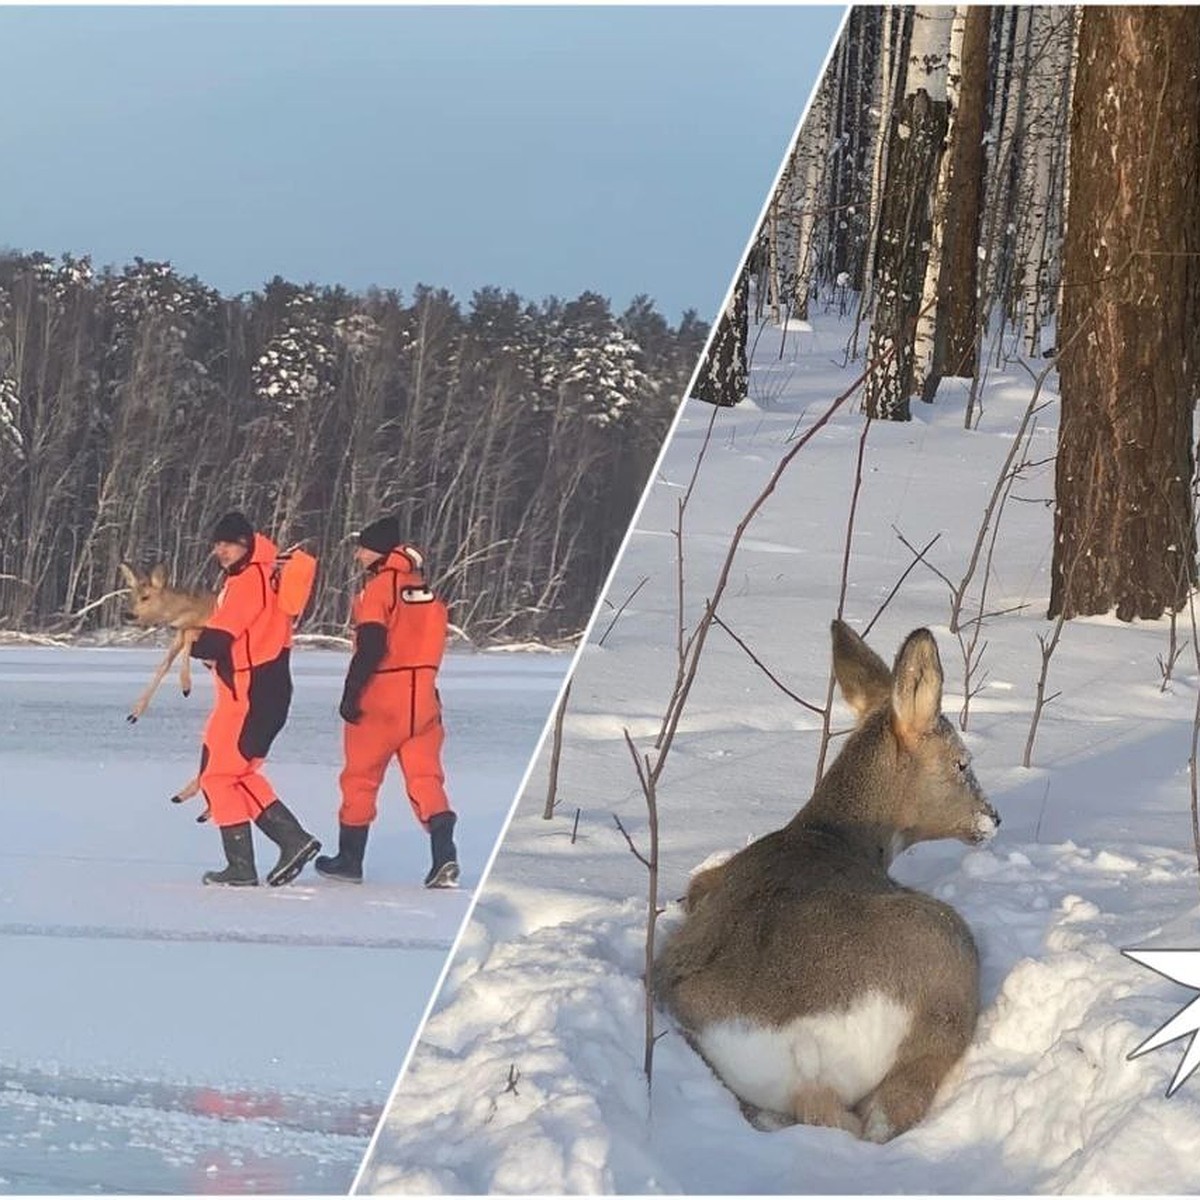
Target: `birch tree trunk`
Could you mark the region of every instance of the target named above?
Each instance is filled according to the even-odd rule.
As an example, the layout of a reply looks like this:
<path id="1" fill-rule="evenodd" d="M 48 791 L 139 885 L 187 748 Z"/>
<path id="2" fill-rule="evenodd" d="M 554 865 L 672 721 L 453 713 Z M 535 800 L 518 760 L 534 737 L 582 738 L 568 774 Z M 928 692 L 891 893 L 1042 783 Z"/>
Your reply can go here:
<path id="1" fill-rule="evenodd" d="M 978 288 L 979 240 L 984 190 L 984 132 L 986 128 L 991 10 L 985 6 L 966 5 L 961 51 L 961 74 L 958 87 L 958 103 L 946 156 L 946 204 L 938 303 L 939 317 L 935 336 L 933 376 L 934 384 L 944 375 L 973 378 L 977 371 Z"/>
<path id="2" fill-rule="evenodd" d="M 959 105 L 959 86 L 962 75 L 962 55 L 967 9 L 961 5 L 955 7 L 951 28 L 947 80 L 947 97 L 948 119 L 946 137 L 947 151 L 941 155 L 934 195 L 928 255 L 915 336 L 912 393 L 928 403 L 933 400 L 940 378 L 935 363 L 936 330 L 941 321 L 939 287 L 943 264 L 943 250 L 949 202 L 950 175 L 952 163 L 950 147 L 954 146 Z"/>
<path id="3" fill-rule="evenodd" d="M 1034 48 L 1030 65 L 1026 119 L 1021 160 L 1022 167 L 1021 236 L 1018 268 L 1021 276 L 1019 314 L 1024 351 L 1031 356 L 1040 354 L 1042 331 L 1051 314 L 1053 289 L 1051 259 L 1061 231 L 1061 211 L 1057 201 L 1062 192 L 1057 177 L 1065 165 L 1062 150 L 1065 128 L 1062 120 L 1065 95 L 1063 80 L 1069 76 L 1073 14 L 1069 8 L 1034 7 L 1031 11 L 1031 38 Z"/>
<path id="4" fill-rule="evenodd" d="M 746 398 L 748 383 L 747 350 L 749 271 L 745 266 L 740 272 L 728 305 L 721 315 L 706 358 L 699 372 L 692 394 L 697 399 L 720 406 L 734 406 Z"/>
<path id="5" fill-rule="evenodd" d="M 915 331 L 928 256 L 931 227 L 931 199 L 947 124 L 947 77 L 953 8 L 918 6 L 913 10 L 913 32 L 907 65 L 904 95 L 892 137 L 876 255 L 876 306 L 868 343 L 868 358 L 872 365 L 865 382 L 866 411 L 873 419 L 910 420 L 909 399 L 912 389 Z"/>
<path id="6" fill-rule="evenodd" d="M 813 291 L 816 260 L 817 213 L 827 194 L 827 168 L 830 144 L 830 95 L 827 77 L 819 86 L 797 143 L 794 169 L 791 173 L 794 190 L 790 208 L 794 233 L 794 278 L 792 294 L 792 310 L 800 319 L 807 319 L 809 315 L 809 299 Z"/>

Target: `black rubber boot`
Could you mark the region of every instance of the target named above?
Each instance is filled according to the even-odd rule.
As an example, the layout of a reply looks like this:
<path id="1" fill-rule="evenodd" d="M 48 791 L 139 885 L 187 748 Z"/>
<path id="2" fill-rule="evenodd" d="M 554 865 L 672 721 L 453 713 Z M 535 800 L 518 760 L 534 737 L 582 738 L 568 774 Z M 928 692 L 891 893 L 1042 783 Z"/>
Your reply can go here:
<path id="1" fill-rule="evenodd" d="M 363 878 L 363 860 L 370 826 L 349 826 L 342 823 L 339 827 L 339 849 L 336 856 L 320 856 L 316 858 L 314 865 L 317 872 L 324 877 L 354 883 L 361 883 Z"/>
<path id="2" fill-rule="evenodd" d="M 202 877 L 202 883 L 206 885 L 232 886 L 236 887 L 257 886 L 258 880 L 255 867 L 250 822 L 243 822 L 236 825 L 221 827 L 220 832 L 228 865 L 222 870 L 206 871 Z"/>
<path id="3" fill-rule="evenodd" d="M 428 823 L 432 854 L 432 866 L 424 881 L 426 888 L 451 888 L 456 887 L 460 876 L 456 848 L 452 837 L 457 815 L 449 811 L 432 816 Z"/>
<path id="4" fill-rule="evenodd" d="M 280 848 L 280 855 L 276 864 L 268 873 L 266 879 L 269 886 L 280 886 L 291 882 L 320 850 L 322 844 L 304 829 L 290 810 L 277 798 L 258 817 L 255 822 L 261 831 Z"/>

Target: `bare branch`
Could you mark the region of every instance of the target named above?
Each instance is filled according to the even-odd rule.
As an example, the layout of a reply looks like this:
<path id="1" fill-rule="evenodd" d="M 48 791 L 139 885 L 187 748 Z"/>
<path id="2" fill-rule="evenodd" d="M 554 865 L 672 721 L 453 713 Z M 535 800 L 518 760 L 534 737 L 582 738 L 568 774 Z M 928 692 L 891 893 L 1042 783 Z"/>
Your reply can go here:
<path id="1" fill-rule="evenodd" d="M 771 671 L 754 653 L 750 648 L 728 625 L 719 615 L 714 614 L 714 622 L 727 633 L 776 687 L 794 701 L 815 714 L 821 715 L 824 711 L 801 697 L 792 691 L 778 679 Z"/>
<path id="2" fill-rule="evenodd" d="M 625 609 L 629 605 L 649 579 L 649 576 L 643 576 L 639 582 L 616 610 L 612 618 L 597 642 L 598 646 L 603 646 L 606 638 L 616 624 Z"/>
<path id="3" fill-rule="evenodd" d="M 918 563 L 925 561 L 925 555 L 942 536 L 939 532 L 919 551 L 915 551 L 913 559 L 903 572 L 862 632 L 861 636 L 865 639 L 898 592 L 910 573 L 914 570 Z"/>

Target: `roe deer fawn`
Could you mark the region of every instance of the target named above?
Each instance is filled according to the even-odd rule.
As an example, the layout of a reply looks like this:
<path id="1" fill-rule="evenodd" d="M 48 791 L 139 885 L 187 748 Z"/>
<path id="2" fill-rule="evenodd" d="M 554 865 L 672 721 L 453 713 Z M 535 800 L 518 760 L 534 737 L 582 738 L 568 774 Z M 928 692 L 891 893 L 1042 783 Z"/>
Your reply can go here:
<path id="1" fill-rule="evenodd" d="M 654 968 L 653 989 L 685 1029 L 690 1040 L 743 1105 L 804 1123 L 840 1127 L 870 1141 L 885 1142 L 923 1119 L 942 1080 L 970 1044 L 978 1015 L 978 953 L 968 926 L 949 905 L 893 881 L 887 871 L 894 856 L 915 842 L 949 837 L 976 844 L 987 840 L 1001 823 L 973 775 L 966 746 L 941 711 L 943 675 L 935 641 L 927 629 L 917 629 L 904 641 L 892 670 L 842 621 L 832 623 L 834 669 L 842 694 L 858 716 L 858 725 L 802 810 L 785 827 L 760 838 L 723 863 L 696 876 L 686 898 L 684 922 L 667 940 Z"/>
<path id="2" fill-rule="evenodd" d="M 120 563 L 120 570 L 130 591 L 131 603 L 126 615 L 127 619 L 145 628 L 169 627 L 175 630 L 175 637 L 146 689 L 131 708 L 126 720 L 134 724 L 147 708 L 152 697 L 177 656 L 181 655 L 180 684 L 184 697 L 191 692 L 190 648 L 198 633 L 215 610 L 216 593 L 178 589 L 167 586 L 165 566 L 157 565 L 146 575 L 141 575 L 126 563 Z M 200 791 L 198 777 L 193 778 L 170 799 L 180 804 L 194 796 Z M 202 822 L 208 819 L 207 805 L 197 821 Z"/>

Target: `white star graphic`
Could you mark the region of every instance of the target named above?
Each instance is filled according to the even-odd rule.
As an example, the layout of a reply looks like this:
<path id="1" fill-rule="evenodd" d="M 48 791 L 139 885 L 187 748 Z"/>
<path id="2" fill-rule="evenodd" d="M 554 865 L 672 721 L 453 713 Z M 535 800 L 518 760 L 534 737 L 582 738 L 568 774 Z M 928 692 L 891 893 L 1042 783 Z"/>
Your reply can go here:
<path id="1" fill-rule="evenodd" d="M 1197 996 L 1126 1057 L 1132 1059 L 1185 1036 L 1189 1038 L 1182 1060 L 1167 1091 L 1167 1096 L 1171 1097 L 1200 1065 L 1200 1040 L 1195 1036 L 1200 1029 L 1200 996 Z M 1167 949 L 1163 950 L 1123 950 L 1122 953 L 1170 980 L 1200 991 L 1200 949 Z"/>

